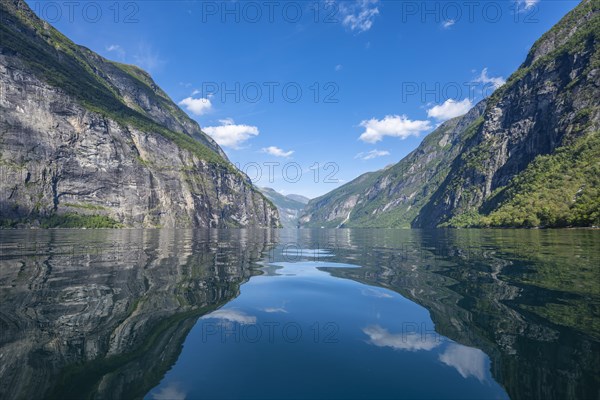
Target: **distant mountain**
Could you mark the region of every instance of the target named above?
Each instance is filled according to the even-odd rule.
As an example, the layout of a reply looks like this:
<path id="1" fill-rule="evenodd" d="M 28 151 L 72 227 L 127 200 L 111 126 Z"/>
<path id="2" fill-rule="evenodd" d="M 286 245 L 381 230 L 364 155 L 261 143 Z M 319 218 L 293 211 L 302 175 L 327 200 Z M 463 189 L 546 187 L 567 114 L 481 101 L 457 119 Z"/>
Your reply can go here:
<path id="1" fill-rule="evenodd" d="M 39 19 L 23 0 L 1 0 L 0 8 L 0 227 L 17 225 L 108 227 L 122 226 L 141 227 L 278 227 L 279 223 L 276 207 L 251 185 L 250 179 L 232 165 L 218 145 L 161 90 L 147 73 L 136 67 L 109 61 L 86 48 L 75 44 L 43 20 Z"/>
<path id="2" fill-rule="evenodd" d="M 393 167 L 365 175 L 309 203 L 300 219 L 302 226 L 395 227 L 409 227 L 420 228 L 446 226 L 548 227 L 600 225 L 600 51 L 600 0 L 584 0 L 535 43 L 523 65 L 491 96 L 464 116 L 446 122 L 428 136 L 418 148 Z"/>
<path id="3" fill-rule="evenodd" d="M 270 188 L 259 188 L 265 196 L 274 203 L 278 210 L 281 222 L 284 228 L 296 228 L 298 225 L 298 219 L 306 204 L 308 203 L 309 199 L 300 195 L 284 195 Z"/>
<path id="4" fill-rule="evenodd" d="M 294 200 L 303 204 L 309 204 L 307 203 L 311 200 L 310 199 L 304 196 L 295 194 L 290 194 L 285 196 L 288 198 Z"/>

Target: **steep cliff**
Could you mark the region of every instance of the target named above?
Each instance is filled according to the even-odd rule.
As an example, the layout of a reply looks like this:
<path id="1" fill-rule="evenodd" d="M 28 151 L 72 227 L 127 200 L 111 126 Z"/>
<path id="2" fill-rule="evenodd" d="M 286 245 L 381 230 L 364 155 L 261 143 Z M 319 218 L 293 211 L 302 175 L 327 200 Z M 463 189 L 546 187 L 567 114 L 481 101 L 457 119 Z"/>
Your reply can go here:
<path id="1" fill-rule="evenodd" d="M 461 226 L 483 225 L 502 226 L 555 226 L 600 224 L 600 192 L 598 188 L 600 172 L 600 69 L 600 0 L 585 0 L 534 44 L 524 64 L 489 99 L 482 123 L 448 177 L 412 224 L 417 227 L 430 227 L 446 224 Z"/>
<path id="2" fill-rule="evenodd" d="M 465 116 L 445 123 L 427 137 L 419 147 L 399 163 L 388 169 L 366 175 L 310 203 L 300 221 L 307 226 L 405 227 L 470 226 L 581 226 L 600 225 L 600 81 L 598 41 L 600 37 L 600 0 L 584 0 L 554 27 L 534 44 L 524 64 L 484 103 L 479 104 Z"/>
<path id="3" fill-rule="evenodd" d="M 230 227 L 252 226 L 275 227 L 279 225 L 277 210 L 251 183 L 247 177 L 235 169 L 215 142 L 202 132 L 198 124 L 185 115 L 155 83 L 147 73 L 134 66 L 111 62 L 83 47 L 76 45 L 33 13 L 22 0 L 1 0 L 0 5 L 0 207 L 0 218 L 5 226 L 21 222 L 45 226 Z"/>

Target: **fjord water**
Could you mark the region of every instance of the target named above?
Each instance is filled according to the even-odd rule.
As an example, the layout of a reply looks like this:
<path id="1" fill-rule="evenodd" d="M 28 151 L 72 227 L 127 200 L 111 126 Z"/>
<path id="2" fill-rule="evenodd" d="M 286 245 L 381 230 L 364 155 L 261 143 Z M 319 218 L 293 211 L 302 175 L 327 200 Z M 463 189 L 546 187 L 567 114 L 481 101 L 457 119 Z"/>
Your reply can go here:
<path id="1" fill-rule="evenodd" d="M 150 399 L 217 398 L 545 398 L 600 398 L 600 231 L 587 230 L 287 230 L 161 230 L 41 231 L 0 231 L 0 398 L 146 398 Z"/>

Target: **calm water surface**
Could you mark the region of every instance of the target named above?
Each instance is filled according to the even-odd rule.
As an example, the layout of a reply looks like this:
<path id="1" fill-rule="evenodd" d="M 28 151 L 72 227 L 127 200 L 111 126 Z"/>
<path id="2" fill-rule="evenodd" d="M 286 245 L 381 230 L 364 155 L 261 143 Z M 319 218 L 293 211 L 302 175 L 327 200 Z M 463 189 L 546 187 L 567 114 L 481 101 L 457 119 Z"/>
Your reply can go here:
<path id="1" fill-rule="evenodd" d="M 158 399 L 241 398 L 359 398 L 600 399 L 600 231 L 365 230 L 240 230 L 214 231 L 158 230 L 87 231 L 76 230 L 30 231 L 0 231 L 0 398 L 135 398 Z"/>

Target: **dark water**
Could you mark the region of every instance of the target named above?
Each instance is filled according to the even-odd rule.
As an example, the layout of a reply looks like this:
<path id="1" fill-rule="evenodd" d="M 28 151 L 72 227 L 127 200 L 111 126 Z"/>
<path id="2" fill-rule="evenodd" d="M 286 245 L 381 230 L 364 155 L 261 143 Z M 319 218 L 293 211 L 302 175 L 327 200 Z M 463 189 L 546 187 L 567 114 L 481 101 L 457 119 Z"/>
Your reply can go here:
<path id="1" fill-rule="evenodd" d="M 190 231 L 153 230 L 78 231 L 0 231 L 0 398 L 136 398 L 159 399 L 234 398 L 353 398 L 600 399 L 600 231 L 495 231 L 325 230 L 275 231 L 264 230 Z"/>

